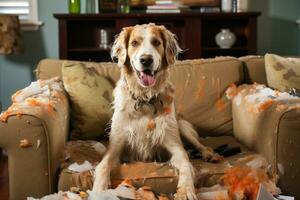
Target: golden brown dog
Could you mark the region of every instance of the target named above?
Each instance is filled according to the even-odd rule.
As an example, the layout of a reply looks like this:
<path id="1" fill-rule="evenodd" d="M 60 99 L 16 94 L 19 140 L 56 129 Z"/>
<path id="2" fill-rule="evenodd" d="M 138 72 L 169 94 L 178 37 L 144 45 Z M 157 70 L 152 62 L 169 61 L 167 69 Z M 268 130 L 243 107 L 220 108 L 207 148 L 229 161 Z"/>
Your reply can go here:
<path id="1" fill-rule="evenodd" d="M 201 144 L 197 133 L 189 122 L 177 118 L 174 105 L 174 90 L 172 85 L 169 80 L 169 68 L 175 63 L 177 55 L 181 50 L 174 35 L 163 26 L 156 26 L 154 23 L 124 28 L 120 34 L 116 39 L 112 48 L 112 57 L 117 58 L 119 66 L 121 70 L 121 77 L 116 86 L 114 93 L 114 113 L 112 119 L 111 130 L 108 150 L 100 164 L 96 167 L 93 191 L 101 191 L 107 189 L 110 184 L 110 172 L 119 162 L 124 149 L 129 149 L 132 160 L 150 161 L 154 159 L 159 153 L 164 151 L 169 153 L 170 157 L 170 162 L 179 172 L 179 177 L 178 188 L 174 199 L 186 199 L 193 200 L 198 198 L 195 196 L 193 169 L 182 143 L 180 136 L 182 136 L 195 146 L 202 154 L 204 159 L 218 158 L 212 151 Z"/>

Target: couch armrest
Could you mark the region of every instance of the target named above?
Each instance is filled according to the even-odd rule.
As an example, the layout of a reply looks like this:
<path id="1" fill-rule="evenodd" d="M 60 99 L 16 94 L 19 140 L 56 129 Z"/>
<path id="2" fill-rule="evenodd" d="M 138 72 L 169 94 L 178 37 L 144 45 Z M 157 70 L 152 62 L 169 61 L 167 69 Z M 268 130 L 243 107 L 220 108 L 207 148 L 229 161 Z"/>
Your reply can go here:
<path id="1" fill-rule="evenodd" d="M 276 90 L 274 94 L 281 95 L 277 98 L 273 96 L 271 90 L 267 88 L 266 89 L 265 95 L 254 93 L 255 89 L 248 88 L 246 89 L 241 89 L 233 100 L 233 114 L 234 136 L 244 144 L 250 148 L 261 154 L 271 163 L 275 173 L 279 175 L 279 184 L 284 194 L 288 194 L 300 198 L 300 192 L 296 189 L 300 184 L 300 173 L 298 169 L 300 168 L 300 159 L 299 155 L 300 147 L 300 98 L 290 96 L 286 93 L 278 93 Z"/>
<path id="2" fill-rule="evenodd" d="M 36 94 L 32 97 L 25 99 L 21 102 L 15 102 L 6 112 L 1 115 L 0 126 L 0 147 L 6 149 L 8 153 L 10 199 L 15 200 L 22 200 L 29 196 L 36 197 L 40 197 L 55 191 L 57 182 L 57 177 L 59 166 L 59 162 L 62 151 L 68 135 L 69 119 L 69 107 L 67 97 L 63 90 L 52 89 L 51 88 L 48 96 L 44 94 Z M 19 95 L 22 91 L 17 93 Z"/>

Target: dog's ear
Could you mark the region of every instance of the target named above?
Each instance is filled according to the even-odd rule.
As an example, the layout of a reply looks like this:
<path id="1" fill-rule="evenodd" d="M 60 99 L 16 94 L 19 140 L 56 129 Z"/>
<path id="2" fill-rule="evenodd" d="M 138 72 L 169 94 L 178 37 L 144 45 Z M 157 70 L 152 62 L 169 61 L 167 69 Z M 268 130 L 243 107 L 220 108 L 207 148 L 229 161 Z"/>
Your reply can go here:
<path id="1" fill-rule="evenodd" d="M 132 27 L 125 27 L 127 28 L 123 28 L 120 34 L 116 36 L 114 43 L 111 50 L 111 57 L 113 61 L 118 62 L 118 65 L 121 66 L 126 62 L 127 54 L 127 50 L 129 37 L 131 33 L 132 29 Z"/>
<path id="2" fill-rule="evenodd" d="M 163 26 L 161 26 L 161 31 L 163 38 L 164 42 L 165 54 L 165 58 L 168 65 L 173 65 L 175 62 L 179 53 L 183 51 L 182 50 L 179 45 L 177 41 L 177 39 L 176 35 L 172 33 Z"/>

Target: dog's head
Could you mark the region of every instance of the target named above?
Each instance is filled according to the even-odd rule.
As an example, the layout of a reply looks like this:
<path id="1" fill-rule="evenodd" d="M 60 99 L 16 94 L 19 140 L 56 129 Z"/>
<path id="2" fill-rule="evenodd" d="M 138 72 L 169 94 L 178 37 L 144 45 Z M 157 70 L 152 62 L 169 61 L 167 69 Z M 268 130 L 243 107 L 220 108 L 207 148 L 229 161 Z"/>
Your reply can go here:
<path id="1" fill-rule="evenodd" d="M 117 36 L 111 51 L 111 55 L 113 59 L 117 59 L 119 67 L 126 67 L 133 72 L 136 79 L 138 79 L 139 84 L 143 87 L 151 87 L 155 85 L 156 79 L 160 72 L 168 68 L 168 66 L 173 65 L 175 62 L 178 54 L 181 50 L 176 40 L 176 36 L 169 31 L 163 26 L 157 26 L 151 22 L 150 24 L 138 25 L 131 27 L 127 27 L 123 29 L 121 33 Z"/>

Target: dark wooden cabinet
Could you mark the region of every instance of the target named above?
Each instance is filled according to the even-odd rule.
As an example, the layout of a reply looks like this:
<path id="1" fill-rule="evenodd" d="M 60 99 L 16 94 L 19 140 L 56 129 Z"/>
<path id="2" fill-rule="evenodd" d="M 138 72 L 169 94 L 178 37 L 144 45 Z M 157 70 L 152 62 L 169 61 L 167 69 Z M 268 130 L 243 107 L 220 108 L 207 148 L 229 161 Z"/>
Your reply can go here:
<path id="1" fill-rule="evenodd" d="M 257 17 L 261 14 L 258 12 L 234 13 L 204 13 L 188 12 L 190 13 L 170 14 L 154 14 L 138 13 L 122 14 L 114 13 L 92 14 L 54 14 L 54 17 L 58 19 L 59 25 L 59 51 L 61 59 L 104 61 L 110 61 L 110 48 L 100 48 L 99 44 L 101 43 L 100 30 L 103 29 L 109 34 L 107 35 L 110 45 L 113 41 L 114 35 L 118 34 L 123 27 L 151 22 L 165 26 L 170 30 L 177 35 L 180 46 L 186 50 L 179 58 L 184 59 L 205 58 L 219 56 L 240 56 L 257 53 Z M 228 49 L 220 49 L 215 42 L 215 35 L 223 28 L 229 28 L 236 36 L 236 42 L 232 48 Z"/>

